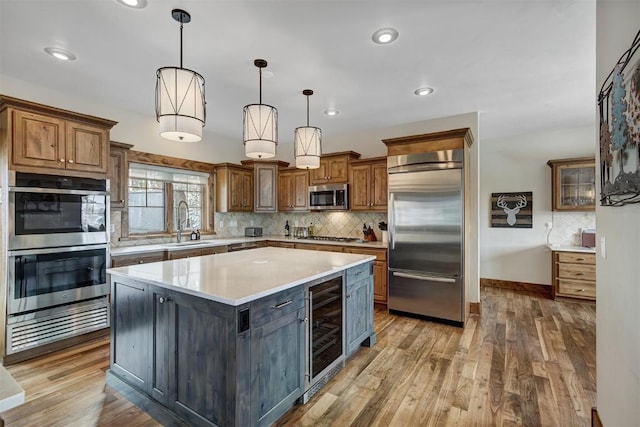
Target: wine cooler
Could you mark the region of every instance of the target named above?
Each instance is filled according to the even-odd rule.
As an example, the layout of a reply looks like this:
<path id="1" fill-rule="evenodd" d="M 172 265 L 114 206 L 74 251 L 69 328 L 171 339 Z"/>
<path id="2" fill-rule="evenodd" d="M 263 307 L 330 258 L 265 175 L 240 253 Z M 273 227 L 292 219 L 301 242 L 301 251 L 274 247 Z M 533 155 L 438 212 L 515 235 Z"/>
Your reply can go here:
<path id="1" fill-rule="evenodd" d="M 311 286 L 307 287 L 307 302 L 306 306 L 307 312 L 306 352 L 305 393 L 302 400 L 305 402 L 344 366 L 344 346 L 343 313 L 344 307 L 343 276 L 339 275 L 333 278 Z"/>

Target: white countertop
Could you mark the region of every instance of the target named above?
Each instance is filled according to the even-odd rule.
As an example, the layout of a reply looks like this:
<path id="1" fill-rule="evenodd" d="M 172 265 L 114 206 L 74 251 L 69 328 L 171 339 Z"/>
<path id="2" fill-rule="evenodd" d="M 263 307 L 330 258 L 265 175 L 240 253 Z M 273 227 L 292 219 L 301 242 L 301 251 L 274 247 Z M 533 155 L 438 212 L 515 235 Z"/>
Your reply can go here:
<path id="1" fill-rule="evenodd" d="M 387 244 L 380 241 L 374 242 L 343 242 L 319 240 L 306 239 L 278 236 L 264 236 L 260 237 L 244 237 L 213 239 L 194 241 L 187 240 L 180 244 L 173 243 L 165 243 L 127 246 L 121 247 L 112 247 L 110 250 L 112 256 L 120 256 L 168 250 L 171 251 L 220 246 L 223 246 L 231 244 L 256 242 L 269 240 L 274 241 L 308 244 L 329 245 L 349 246 L 378 249 L 387 249 Z"/>
<path id="2" fill-rule="evenodd" d="M 107 272 L 113 275 L 127 277 L 223 303 L 236 306 L 255 300 L 366 262 L 375 260 L 375 256 L 344 253 L 270 247 L 145 264 L 108 269 Z"/>
<path id="3" fill-rule="evenodd" d="M 580 246 L 575 246 L 555 245 L 547 245 L 550 250 L 555 251 L 575 252 L 590 253 L 596 253 L 596 248 L 592 248 Z"/>

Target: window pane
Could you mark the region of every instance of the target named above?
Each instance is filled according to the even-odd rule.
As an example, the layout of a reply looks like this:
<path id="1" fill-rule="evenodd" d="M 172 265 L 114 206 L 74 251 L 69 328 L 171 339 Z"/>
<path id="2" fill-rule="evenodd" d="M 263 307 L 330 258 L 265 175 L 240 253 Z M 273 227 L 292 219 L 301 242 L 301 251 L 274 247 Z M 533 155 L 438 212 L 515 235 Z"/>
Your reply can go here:
<path id="1" fill-rule="evenodd" d="M 134 234 L 136 233 L 165 232 L 165 226 L 164 207 L 129 207 L 129 221 L 130 233 Z"/>
<path id="2" fill-rule="evenodd" d="M 181 228 L 185 229 L 189 228 L 194 229 L 198 229 L 202 228 L 203 207 L 201 202 L 203 198 L 204 185 L 194 184 L 183 184 L 173 183 L 174 190 L 173 194 L 174 204 L 174 228 L 177 229 L 180 221 Z"/>

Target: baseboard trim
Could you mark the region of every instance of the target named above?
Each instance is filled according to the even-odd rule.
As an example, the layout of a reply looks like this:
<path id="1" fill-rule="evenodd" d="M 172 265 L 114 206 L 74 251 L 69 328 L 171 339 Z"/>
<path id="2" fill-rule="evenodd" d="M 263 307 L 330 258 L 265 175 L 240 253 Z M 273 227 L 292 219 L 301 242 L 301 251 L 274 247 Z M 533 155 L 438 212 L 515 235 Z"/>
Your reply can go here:
<path id="1" fill-rule="evenodd" d="M 550 299 L 553 299 L 552 287 L 550 285 L 546 285 L 531 283 L 510 281 L 493 279 L 480 278 L 480 286 L 490 287 L 530 292 L 541 294 Z"/>
<path id="2" fill-rule="evenodd" d="M 472 302 L 470 303 L 469 304 L 469 313 L 472 314 L 476 314 L 480 315 L 481 313 L 481 303 L 479 302 Z"/>
<path id="3" fill-rule="evenodd" d="M 600 418 L 596 407 L 592 407 L 591 410 L 591 426 L 594 427 L 604 427 Z"/>

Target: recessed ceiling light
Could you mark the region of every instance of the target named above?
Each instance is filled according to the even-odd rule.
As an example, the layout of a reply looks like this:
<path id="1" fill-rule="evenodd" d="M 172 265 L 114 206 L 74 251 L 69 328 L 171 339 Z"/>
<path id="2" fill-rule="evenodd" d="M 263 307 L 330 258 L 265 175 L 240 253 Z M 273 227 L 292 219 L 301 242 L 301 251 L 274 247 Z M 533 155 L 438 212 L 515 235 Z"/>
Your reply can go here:
<path id="1" fill-rule="evenodd" d="M 340 114 L 339 110 L 335 109 L 328 109 L 324 111 L 324 114 L 330 116 L 335 116 L 339 114 Z"/>
<path id="2" fill-rule="evenodd" d="M 378 44 L 388 44 L 394 41 L 398 38 L 398 31 L 393 28 L 383 28 L 374 32 L 372 36 L 372 40 Z"/>
<path id="3" fill-rule="evenodd" d="M 71 52 L 64 49 L 53 47 L 45 47 L 44 49 L 46 53 L 60 60 L 67 61 L 72 61 L 76 59 L 76 56 L 72 53 Z"/>
<path id="4" fill-rule="evenodd" d="M 423 87 L 416 89 L 414 92 L 415 95 L 420 96 L 425 96 L 430 94 L 433 93 L 434 89 L 429 87 Z"/>
<path id="5" fill-rule="evenodd" d="M 128 7 L 134 8 L 141 9 L 146 7 L 148 3 L 147 0 L 115 0 L 119 3 Z"/>

